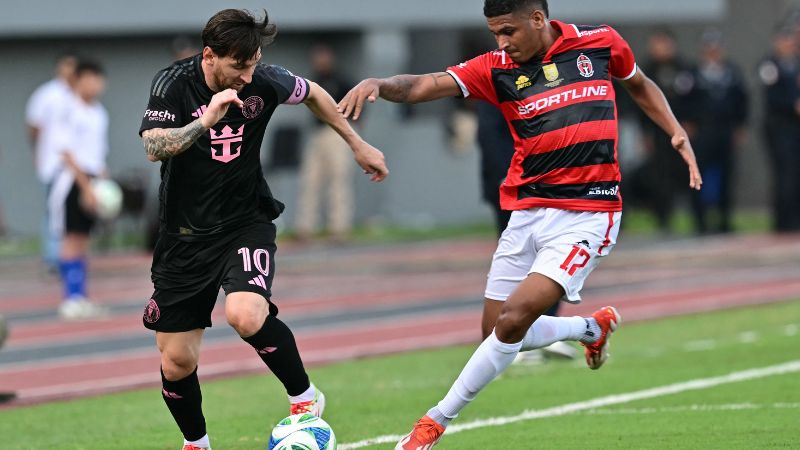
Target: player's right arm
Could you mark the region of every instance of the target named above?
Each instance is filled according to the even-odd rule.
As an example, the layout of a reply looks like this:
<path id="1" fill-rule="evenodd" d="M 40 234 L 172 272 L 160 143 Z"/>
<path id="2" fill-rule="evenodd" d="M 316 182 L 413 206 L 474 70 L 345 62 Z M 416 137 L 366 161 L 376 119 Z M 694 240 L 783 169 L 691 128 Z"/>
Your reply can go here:
<path id="1" fill-rule="evenodd" d="M 400 103 L 420 103 L 448 97 L 454 97 L 460 95 L 462 91 L 453 77 L 445 72 L 420 75 L 397 75 L 389 78 L 379 79 L 373 78 L 365 79 L 347 93 L 338 105 L 338 110 L 346 118 L 351 117 L 356 121 L 359 116 L 366 100 L 373 104 L 379 97 L 389 101 Z"/>
<path id="2" fill-rule="evenodd" d="M 202 116 L 183 127 L 177 128 L 155 128 L 144 130 L 142 136 L 147 159 L 152 162 L 166 160 L 182 153 L 186 150 L 202 135 L 224 117 L 230 105 L 235 103 L 238 107 L 242 107 L 243 103 L 238 97 L 237 92 L 231 88 L 215 94 L 212 98 L 207 109 Z"/>

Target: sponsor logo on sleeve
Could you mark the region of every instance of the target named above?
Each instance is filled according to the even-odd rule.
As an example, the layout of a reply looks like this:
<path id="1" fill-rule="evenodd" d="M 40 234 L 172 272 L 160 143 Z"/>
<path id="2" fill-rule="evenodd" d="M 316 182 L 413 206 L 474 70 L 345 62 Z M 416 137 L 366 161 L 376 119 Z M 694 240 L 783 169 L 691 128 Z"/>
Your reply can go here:
<path id="1" fill-rule="evenodd" d="M 165 121 L 175 122 L 176 116 L 172 113 L 167 110 L 160 111 L 147 109 L 145 112 L 144 117 L 148 119 L 148 121 L 155 122 L 153 121 L 162 122 L 167 122 Z"/>

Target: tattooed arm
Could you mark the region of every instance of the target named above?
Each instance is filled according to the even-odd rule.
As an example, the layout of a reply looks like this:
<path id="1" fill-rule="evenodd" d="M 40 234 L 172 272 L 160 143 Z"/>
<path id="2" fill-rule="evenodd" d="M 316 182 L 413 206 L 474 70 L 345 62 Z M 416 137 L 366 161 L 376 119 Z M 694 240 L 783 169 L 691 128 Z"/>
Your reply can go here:
<path id="1" fill-rule="evenodd" d="M 421 75 L 399 75 L 382 79 L 366 79 L 353 88 L 339 103 L 338 110 L 347 118 L 352 114 L 354 121 L 360 114 L 365 100 L 374 103 L 378 97 L 394 102 L 405 103 L 420 103 L 447 97 L 455 97 L 462 93 L 454 78 L 445 72 Z"/>
<path id="2" fill-rule="evenodd" d="M 147 157 L 152 162 L 165 160 L 178 155 L 187 149 L 203 134 L 210 128 L 219 122 L 226 114 L 230 105 L 235 105 L 240 108 L 244 105 L 234 89 L 226 89 L 213 95 L 207 108 L 200 118 L 181 128 L 169 129 L 150 129 L 143 132 L 142 136 Z"/>
<path id="3" fill-rule="evenodd" d="M 148 160 L 152 162 L 165 160 L 178 155 L 190 147 L 202 134 L 206 132 L 207 128 L 202 125 L 200 119 L 198 119 L 181 128 L 157 128 L 144 131 L 142 135 L 145 151 Z"/>

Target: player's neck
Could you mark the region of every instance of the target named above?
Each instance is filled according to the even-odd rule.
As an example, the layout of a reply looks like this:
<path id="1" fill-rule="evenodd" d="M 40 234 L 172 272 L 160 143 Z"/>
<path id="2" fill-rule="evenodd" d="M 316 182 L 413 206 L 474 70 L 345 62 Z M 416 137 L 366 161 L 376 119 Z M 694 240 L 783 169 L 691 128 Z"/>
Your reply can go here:
<path id="1" fill-rule="evenodd" d="M 201 69 L 203 76 L 204 81 L 208 88 L 213 92 L 219 92 L 220 90 L 214 81 L 211 75 L 211 68 L 207 66 L 206 60 L 201 59 Z"/>

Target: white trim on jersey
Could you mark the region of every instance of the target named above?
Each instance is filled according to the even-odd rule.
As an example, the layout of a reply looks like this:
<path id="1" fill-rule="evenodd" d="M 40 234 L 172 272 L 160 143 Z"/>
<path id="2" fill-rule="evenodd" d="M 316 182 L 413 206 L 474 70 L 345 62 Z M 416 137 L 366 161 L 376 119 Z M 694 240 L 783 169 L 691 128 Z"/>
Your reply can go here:
<path id="1" fill-rule="evenodd" d="M 47 200 L 49 227 L 54 236 L 62 236 L 66 227 L 66 200 L 75 180 L 71 171 L 64 167 L 55 177 L 50 189 Z"/>
<path id="2" fill-rule="evenodd" d="M 569 24 L 574 28 L 577 37 L 581 37 L 581 33 L 575 24 Z"/>
<path id="3" fill-rule="evenodd" d="M 452 70 L 447 70 L 447 73 L 451 75 L 455 80 L 459 86 L 462 92 L 463 97 L 465 98 L 469 97 L 470 94 L 464 83 L 460 79 Z"/>
<path id="4" fill-rule="evenodd" d="M 627 80 L 633 77 L 636 73 L 638 69 L 638 67 L 636 63 L 634 63 L 634 66 L 630 74 L 627 76 L 623 78 L 620 78 L 620 80 Z"/>

